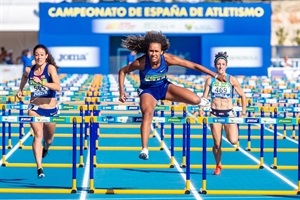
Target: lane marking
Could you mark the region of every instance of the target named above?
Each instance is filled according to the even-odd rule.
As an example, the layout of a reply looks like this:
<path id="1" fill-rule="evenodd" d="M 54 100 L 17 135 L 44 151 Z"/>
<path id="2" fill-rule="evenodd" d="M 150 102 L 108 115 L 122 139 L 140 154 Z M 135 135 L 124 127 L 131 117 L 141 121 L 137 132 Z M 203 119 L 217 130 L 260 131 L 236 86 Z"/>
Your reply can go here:
<path id="1" fill-rule="evenodd" d="M 6 155 L 6 160 L 17 150 L 18 150 L 20 145 L 18 141 L 17 143 Z M 22 144 L 29 138 L 31 134 L 30 131 L 22 138 Z M 0 164 L 1 166 L 3 163 L 3 159 L 1 159 Z"/>
<path id="2" fill-rule="evenodd" d="M 286 137 L 285 139 L 291 141 L 289 142 L 294 142 L 292 143 L 298 144 L 298 140 L 297 142 L 296 140 L 291 138 L 287 136 Z M 266 125 L 264 128 L 268 131 L 269 131 L 274 134 L 274 130 L 270 129 L 271 128 L 267 128 Z M 277 131 L 277 135 L 282 136 L 283 136 L 283 132 L 282 134 L 281 132 Z M 257 126 L 259 126 L 258 124 Z"/>
<path id="3" fill-rule="evenodd" d="M 80 200 L 86 200 L 87 192 L 89 184 L 89 177 L 90 169 L 89 171 L 90 167 L 90 144 L 89 146 L 85 165 L 84 166 L 85 168 L 84 173 L 84 177 L 82 183 L 82 189 L 80 195 Z"/>
<path id="4" fill-rule="evenodd" d="M 195 198 L 197 200 L 203 200 L 195 187 L 190 180 L 190 185 L 191 193 Z M 176 169 L 177 169 L 181 176 L 184 181 L 186 181 L 185 172 L 184 172 L 175 158 L 174 156 L 174 165 Z M 171 153 L 164 141 L 163 146 L 165 152 L 171 160 Z M 153 125 L 151 125 L 151 130 L 154 131 L 155 135 L 160 144 L 161 140 L 160 135 L 158 133 L 153 127 Z M 157 199 L 159 198 L 154 198 Z M 173 199 L 175 198 L 170 198 Z M 147 199 L 149 199 L 148 197 Z"/>
<path id="5" fill-rule="evenodd" d="M 284 182 L 289 185 L 295 189 L 298 189 L 298 186 L 292 182 L 284 176 L 278 172 L 271 168 L 265 163 L 263 165 L 265 169 L 271 173 L 276 176 Z M 246 156 L 258 164 L 260 163 L 259 159 L 258 159 L 249 153 L 241 147 L 238 147 L 239 151 L 243 153 Z M 222 135 L 222 139 L 232 146 L 236 147 L 236 145 L 232 145 L 227 139 L 226 137 Z M 208 130 L 212 131 L 211 130 L 210 127 L 208 125 Z"/>
<path id="6" fill-rule="evenodd" d="M 298 189 L 298 186 L 292 182 L 284 176 L 278 172 L 271 168 L 265 163 L 263 165 L 265 169 L 271 173 L 276 176 L 284 182 L 289 185 L 295 189 Z M 261 162 L 255 157 L 243 149 L 244 148 L 239 147 L 239 151 L 243 153 L 246 156 L 258 164 Z M 226 141 L 229 144 L 235 147 L 237 146 L 231 144 L 223 134 L 222 135 L 222 139 Z M 190 113 L 188 113 L 188 115 L 196 119 L 196 117 Z M 207 129 L 211 131 L 210 127 L 208 126 L 207 125 Z M 276 132 L 279 133 L 281 132 Z M 266 129 L 268 129 L 267 127 Z M 270 128 L 269 130 L 271 130 Z"/>

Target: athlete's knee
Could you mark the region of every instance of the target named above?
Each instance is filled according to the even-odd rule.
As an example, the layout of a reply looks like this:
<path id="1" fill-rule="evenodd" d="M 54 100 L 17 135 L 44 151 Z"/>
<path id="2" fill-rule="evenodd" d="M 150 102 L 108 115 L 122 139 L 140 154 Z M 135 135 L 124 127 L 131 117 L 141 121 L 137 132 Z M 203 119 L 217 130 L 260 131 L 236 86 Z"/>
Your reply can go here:
<path id="1" fill-rule="evenodd" d="M 238 142 L 238 138 L 228 138 L 228 140 L 232 145 L 236 145 Z"/>
<path id="2" fill-rule="evenodd" d="M 42 132 L 36 131 L 37 132 L 33 132 L 35 133 L 34 136 L 33 143 L 34 143 L 37 144 L 35 143 L 41 144 L 43 139 L 43 137 Z"/>
<path id="3" fill-rule="evenodd" d="M 44 140 L 47 144 L 51 144 L 53 141 L 53 137 L 49 137 L 45 138 L 44 136 Z"/>
<path id="4" fill-rule="evenodd" d="M 152 121 L 153 115 L 154 114 L 153 111 L 149 110 L 145 110 L 142 112 L 142 116 L 143 120 L 142 123 L 146 123 Z"/>
<path id="5" fill-rule="evenodd" d="M 43 137 L 43 131 L 41 130 L 33 130 L 35 140 L 36 139 L 42 139 Z"/>
<path id="6" fill-rule="evenodd" d="M 221 148 L 221 144 L 219 143 L 215 143 L 213 147 L 213 150 L 220 150 Z"/>

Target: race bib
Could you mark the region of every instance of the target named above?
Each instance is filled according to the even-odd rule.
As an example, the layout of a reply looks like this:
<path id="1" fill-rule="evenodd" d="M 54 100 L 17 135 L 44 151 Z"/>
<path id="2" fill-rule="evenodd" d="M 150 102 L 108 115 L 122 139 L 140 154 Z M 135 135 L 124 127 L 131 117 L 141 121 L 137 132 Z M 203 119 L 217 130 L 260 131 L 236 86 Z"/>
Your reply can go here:
<path id="1" fill-rule="evenodd" d="M 230 98 L 231 96 L 231 94 L 232 90 L 231 92 L 232 85 L 230 83 L 226 82 L 214 82 L 212 85 L 211 94 L 212 92 L 212 97 L 216 98 L 217 97 Z"/>
<path id="2" fill-rule="evenodd" d="M 35 97 L 40 97 L 47 96 L 49 93 L 49 88 L 48 88 L 37 83 L 32 80 L 30 80 L 30 91 L 32 96 Z M 42 80 L 44 83 L 47 82 L 45 79 Z"/>

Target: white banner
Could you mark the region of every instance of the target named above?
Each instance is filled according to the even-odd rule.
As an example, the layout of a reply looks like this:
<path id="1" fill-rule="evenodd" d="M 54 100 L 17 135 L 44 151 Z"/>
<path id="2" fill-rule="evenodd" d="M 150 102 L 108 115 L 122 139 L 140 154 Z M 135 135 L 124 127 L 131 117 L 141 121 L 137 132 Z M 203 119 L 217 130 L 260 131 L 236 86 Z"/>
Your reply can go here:
<path id="1" fill-rule="evenodd" d="M 224 29 L 223 20 L 219 19 L 97 19 L 93 20 L 92 27 L 94 33 L 133 33 L 149 31 L 154 30 L 159 30 L 165 33 L 222 33 Z"/>
<path id="2" fill-rule="evenodd" d="M 100 48 L 96 47 L 86 46 L 75 46 L 69 47 L 65 46 L 67 47 L 49 47 L 49 50 L 55 59 L 56 60 L 56 64 L 60 67 L 81 67 L 79 68 L 86 67 L 98 67 L 100 64 Z"/>
<path id="3" fill-rule="evenodd" d="M 22 75 L 23 65 L 0 65 L 0 83 L 6 82 L 7 81 L 16 79 L 21 78 Z"/>
<path id="4" fill-rule="evenodd" d="M 39 29 L 39 3 L 42 2 L 55 3 L 59 3 L 63 1 L 64 0 L 30 0 L 32 1 L 24 0 L 0 0 L 0 31 L 38 31 Z M 71 2 L 71 0 L 67 0 L 67 2 Z"/>
<path id="5" fill-rule="evenodd" d="M 262 48 L 258 47 L 227 47 L 223 46 L 225 47 L 215 47 L 211 49 L 211 60 L 212 66 L 214 66 L 214 62 L 215 56 L 218 52 L 222 52 L 226 51 L 229 56 L 228 59 L 228 67 L 230 68 L 251 67 L 253 68 L 262 67 L 263 55 Z"/>

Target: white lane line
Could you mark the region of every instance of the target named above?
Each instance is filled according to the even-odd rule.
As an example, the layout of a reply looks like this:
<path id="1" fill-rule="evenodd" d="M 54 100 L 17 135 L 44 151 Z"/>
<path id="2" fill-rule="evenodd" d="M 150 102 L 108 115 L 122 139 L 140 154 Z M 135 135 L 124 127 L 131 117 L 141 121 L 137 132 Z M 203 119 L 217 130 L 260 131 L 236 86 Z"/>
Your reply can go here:
<path id="1" fill-rule="evenodd" d="M 7 159 L 17 150 L 18 150 L 20 145 L 18 141 L 17 143 L 6 155 L 6 159 Z M 22 139 L 22 144 L 30 137 L 31 133 L 30 130 Z M 3 158 L 2 160 L 1 158 L 0 164 L 1 166 L 3 162 Z"/>
<path id="2" fill-rule="evenodd" d="M 193 182 L 190 182 L 190 186 L 191 192 L 195 198 L 197 200 L 202 200 L 201 196 L 200 195 L 195 187 L 192 183 Z M 174 157 L 174 164 L 176 168 L 180 174 L 183 180 L 186 181 L 185 173 L 180 166 L 176 159 Z M 171 153 L 169 149 L 169 146 L 168 148 L 164 142 L 163 144 L 163 148 L 170 159 L 171 159 Z M 161 140 L 160 135 L 159 135 L 155 129 L 154 130 L 152 125 L 151 128 L 151 130 L 154 131 L 155 135 L 155 136 L 159 142 L 160 144 Z M 175 198 L 170 198 L 173 199 Z M 156 197 L 155 199 L 157 199 Z"/>
<path id="3" fill-rule="evenodd" d="M 84 166 L 85 168 L 84 173 L 84 177 L 82 183 L 82 190 L 80 196 L 80 200 L 86 200 L 87 192 L 89 183 L 90 163 L 90 146 L 89 146 L 87 154 L 86 162 Z"/>
<path id="4" fill-rule="evenodd" d="M 282 175 L 278 172 L 271 168 L 266 164 L 265 163 L 263 164 L 264 168 L 265 169 L 271 173 L 276 176 L 284 182 L 289 185 L 295 189 L 298 189 L 298 186 Z M 252 160 L 258 164 L 260 164 L 260 161 L 252 155 L 243 149 L 244 148 L 238 147 L 239 151 Z M 222 135 L 222 139 L 227 142 L 227 143 L 231 145 L 231 143 L 228 141 L 226 137 Z M 208 127 L 208 128 L 211 132 L 210 127 Z M 237 146 L 233 145 L 232 146 L 236 147 Z"/>
<path id="5" fill-rule="evenodd" d="M 265 169 L 282 180 L 284 182 L 289 185 L 295 189 L 298 189 L 298 186 L 282 175 L 273 169 L 268 166 L 269 165 L 263 164 L 264 168 Z M 243 149 L 244 148 L 239 147 L 239 151 L 252 160 L 258 164 L 260 163 L 260 161 L 252 155 Z M 231 145 L 231 143 L 228 141 L 226 137 L 222 135 L 222 139 L 226 141 L 227 143 Z M 188 113 L 188 115 L 194 118 L 196 117 L 191 114 L 192 113 Z M 212 131 L 211 130 L 209 126 L 207 126 L 208 130 Z M 233 146 L 235 147 L 235 145 L 232 145 Z M 281 133 L 279 132 L 278 132 L 279 134 Z M 268 129 L 267 127 L 266 130 Z M 270 128 L 269 130 L 271 130 Z"/>
<path id="6" fill-rule="evenodd" d="M 289 141 L 294 143 L 297 144 L 298 144 L 298 140 L 297 142 L 296 140 L 289 137 L 286 137 L 286 140 L 290 140 Z M 272 133 L 274 133 L 274 130 L 271 129 L 266 127 L 266 125 L 264 128 Z M 277 135 L 282 136 L 283 136 L 283 133 L 282 133 L 278 131 L 277 130 Z M 258 124 L 257 126 L 259 126 Z"/>

